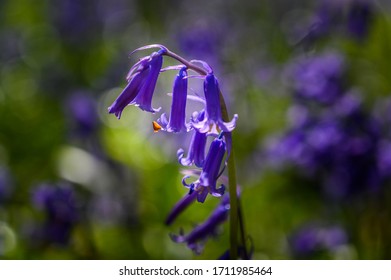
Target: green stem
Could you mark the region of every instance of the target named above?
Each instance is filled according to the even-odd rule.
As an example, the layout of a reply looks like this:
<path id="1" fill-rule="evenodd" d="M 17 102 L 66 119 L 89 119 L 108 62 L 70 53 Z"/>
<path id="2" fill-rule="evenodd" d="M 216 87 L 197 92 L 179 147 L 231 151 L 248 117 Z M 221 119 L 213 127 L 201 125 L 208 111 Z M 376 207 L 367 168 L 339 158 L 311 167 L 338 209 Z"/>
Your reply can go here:
<path id="1" fill-rule="evenodd" d="M 231 146 L 231 149 L 227 164 L 228 168 L 228 184 L 230 200 L 230 259 L 238 259 L 238 229 L 240 225 L 242 244 L 246 253 L 246 251 L 245 234 L 243 219 L 241 212 L 239 208 L 240 207 L 238 199 L 237 190 L 236 170 L 235 163 L 234 150 L 232 138 L 232 133 L 225 133 L 227 144 Z M 193 70 L 198 73 L 202 75 L 207 75 L 208 73 L 205 69 L 188 61 L 180 56 L 172 52 L 167 49 L 165 55 L 173 58 L 180 62 L 188 68 Z M 220 91 L 220 103 L 222 115 L 222 119 L 227 122 L 229 121 L 229 117 L 225 101 L 223 96 Z"/>
<path id="2" fill-rule="evenodd" d="M 233 143 L 232 140 L 232 134 L 229 134 L 228 138 L 231 138 L 231 146 L 232 146 L 230 154 L 227 165 L 228 165 L 228 183 L 230 199 L 230 255 L 231 259 L 238 259 L 238 220 L 239 207 L 237 193 L 236 172 Z"/>

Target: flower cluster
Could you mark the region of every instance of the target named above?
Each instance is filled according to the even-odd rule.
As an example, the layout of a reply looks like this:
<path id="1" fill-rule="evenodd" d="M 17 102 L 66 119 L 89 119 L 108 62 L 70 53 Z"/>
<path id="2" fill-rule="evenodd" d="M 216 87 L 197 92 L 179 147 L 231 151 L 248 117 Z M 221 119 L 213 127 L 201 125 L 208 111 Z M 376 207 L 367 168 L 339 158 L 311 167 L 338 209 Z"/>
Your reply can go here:
<path id="1" fill-rule="evenodd" d="M 32 199 L 35 206 L 44 211 L 46 217 L 44 223 L 41 228 L 40 227 L 36 233 L 38 239 L 47 240 L 53 243 L 66 245 L 69 242 L 72 231 L 79 218 L 79 214 L 76 201 L 75 193 L 72 187 L 66 184 L 42 184 L 34 190 Z"/>
<path id="2" fill-rule="evenodd" d="M 304 225 L 298 229 L 291 235 L 289 239 L 289 243 L 292 255 L 296 258 L 302 258 L 306 259 L 316 257 L 317 254 L 321 258 L 323 253 L 336 253 L 340 249 L 345 247 L 348 243 L 348 237 L 346 231 L 341 227 L 337 225 L 323 225 L 319 223 L 309 223 Z"/>
<path id="3" fill-rule="evenodd" d="M 225 192 L 225 185 L 219 185 L 218 180 L 222 173 L 230 152 L 229 134 L 235 127 L 238 116 L 234 115 L 232 121 L 227 121 L 223 115 L 222 108 L 221 94 L 218 80 L 210 66 L 204 61 L 194 60 L 189 62 L 160 45 L 150 45 L 134 50 L 138 51 L 158 47 L 158 51 L 140 59 L 136 64 L 132 66 L 127 76 L 127 84 L 123 91 L 108 109 L 109 113 L 115 115 L 119 119 L 126 106 L 134 105 L 147 112 L 156 113 L 162 108 L 153 108 L 152 101 L 157 81 L 161 72 L 168 70 L 178 70 L 173 84 L 172 103 L 169 118 L 165 112 L 153 123 L 154 131 L 160 130 L 172 133 L 188 132 L 192 134 L 189 148 L 186 155 L 183 149 L 178 150 L 177 155 L 179 163 L 184 166 L 194 166 L 199 169 L 198 178 L 191 183 L 187 182 L 190 176 L 185 176 L 182 181 L 183 185 L 188 188 L 188 192 L 173 208 L 166 221 L 167 225 L 173 223 L 177 216 L 183 212 L 192 202 L 197 201 L 203 203 L 209 195 L 221 198 L 221 202 L 213 213 L 203 224 L 198 226 L 189 234 L 177 236 L 172 235 L 172 240 L 181 243 L 186 243 L 194 252 L 198 253 L 202 250 L 200 244 L 210 235 L 216 232 L 216 227 L 227 219 L 230 206 L 229 197 Z M 188 79 L 192 77 L 188 74 L 189 70 L 196 72 L 198 78 L 203 78 L 204 93 L 203 97 L 188 95 Z M 205 106 L 202 110 L 196 111 L 187 119 L 186 114 L 186 105 L 188 99 L 199 99 Z M 170 56 L 182 64 L 163 68 L 163 56 Z M 208 138 L 212 138 L 208 147 Z"/>
<path id="4" fill-rule="evenodd" d="M 343 83 L 343 61 L 340 55 L 327 53 L 322 55 L 304 58 L 299 60 L 290 68 L 294 70 L 290 73 L 293 81 L 293 89 L 295 96 L 299 97 L 289 111 L 289 119 L 292 127 L 281 137 L 273 142 L 269 150 L 269 158 L 274 164 L 289 163 L 305 173 L 308 178 L 313 178 L 321 186 L 328 197 L 335 199 L 342 199 L 348 196 L 365 191 L 378 191 L 384 178 L 381 174 L 386 165 L 383 150 L 387 146 L 380 143 L 387 143 L 381 140 L 381 123 L 364 107 L 356 90 L 350 89 Z M 316 81 L 316 85 L 308 80 Z"/>
<path id="5" fill-rule="evenodd" d="M 366 39 L 370 31 L 370 25 L 374 18 L 375 10 L 373 1 L 369 0 L 348 0 L 344 1 L 336 0 L 317 0 L 315 12 L 308 23 L 304 23 L 302 28 L 299 28 L 298 34 L 296 36 L 301 37 L 301 42 L 308 46 L 319 40 L 329 37 L 334 37 L 339 34 L 345 34 L 357 41 L 361 41 Z"/>

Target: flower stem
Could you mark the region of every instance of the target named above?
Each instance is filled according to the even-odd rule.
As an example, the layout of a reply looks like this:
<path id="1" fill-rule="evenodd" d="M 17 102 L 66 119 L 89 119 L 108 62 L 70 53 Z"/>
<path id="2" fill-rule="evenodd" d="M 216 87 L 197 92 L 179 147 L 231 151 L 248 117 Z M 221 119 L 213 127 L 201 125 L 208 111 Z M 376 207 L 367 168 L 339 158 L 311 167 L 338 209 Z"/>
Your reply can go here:
<path id="1" fill-rule="evenodd" d="M 189 69 L 193 70 L 198 73 L 202 75 L 207 75 L 207 71 L 203 68 L 192 63 L 180 56 L 175 53 L 174 53 L 167 49 L 165 53 L 164 53 L 165 55 L 173 58 L 180 62 L 184 65 Z"/>
<path id="2" fill-rule="evenodd" d="M 230 138 L 232 148 L 230 156 L 227 163 L 228 167 L 228 183 L 230 199 L 230 255 L 231 259 L 238 259 L 238 202 L 237 191 L 236 174 L 236 170 L 234 156 L 234 150 L 232 144 L 232 134 L 228 134 L 228 138 Z"/>
<path id="3" fill-rule="evenodd" d="M 232 138 L 232 133 L 225 133 L 227 145 L 231 146 L 231 149 L 227 164 L 228 166 L 228 183 L 230 202 L 230 259 L 238 259 L 238 229 L 240 225 L 240 228 L 242 245 L 244 248 L 245 254 L 247 257 L 247 251 L 245 241 L 246 236 L 245 235 L 244 224 L 242 215 L 239 215 L 241 212 L 239 208 L 240 206 L 238 199 L 237 191 L 236 170 L 235 163 L 234 150 Z M 207 75 L 208 71 L 201 67 L 192 63 L 180 56 L 166 49 L 164 55 L 171 57 L 175 59 L 184 65 L 188 68 L 202 75 Z M 223 96 L 220 91 L 220 104 L 222 115 L 223 121 L 229 121 L 229 117 L 225 101 Z"/>

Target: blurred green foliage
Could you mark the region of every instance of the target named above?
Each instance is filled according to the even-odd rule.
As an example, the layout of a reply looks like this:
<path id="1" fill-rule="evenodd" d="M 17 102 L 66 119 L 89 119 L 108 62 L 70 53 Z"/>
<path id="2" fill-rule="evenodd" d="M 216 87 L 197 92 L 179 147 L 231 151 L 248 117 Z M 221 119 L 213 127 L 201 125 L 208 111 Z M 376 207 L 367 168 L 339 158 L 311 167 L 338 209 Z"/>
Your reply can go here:
<path id="1" fill-rule="evenodd" d="M 121 91 L 128 68 L 137 58 L 128 58 L 129 51 L 146 44 L 161 43 L 188 58 L 206 59 L 182 47 L 178 37 L 201 24 L 221 34 L 216 40 L 220 47 L 214 54 L 217 62 L 216 70 L 225 95 L 229 101 L 229 111 L 240 115 L 234 135 L 239 183 L 242 188 L 242 203 L 246 226 L 254 247 L 253 259 L 290 259 L 288 236 L 297 227 L 305 222 L 325 218 L 344 223 L 351 235 L 350 244 L 343 255 L 321 255 L 321 258 L 344 258 L 375 259 L 391 257 L 391 207 L 385 207 L 391 200 L 389 189 L 385 195 L 383 204 L 362 197 L 336 214 L 332 214 L 334 206 L 325 202 L 319 192 L 291 171 L 275 171 L 267 169 L 263 163 L 261 150 L 268 136 L 282 132 L 287 125 L 286 113 L 292 100 L 288 89 L 281 79 L 284 65 L 303 49 L 288 42 L 281 24 L 290 12 L 298 9 L 310 11 L 313 7 L 311 1 L 192 1 L 80 1 L 46 1 L 2 0 L 0 4 L 0 166 L 7 168 L 12 176 L 12 196 L 0 206 L 0 258 L 11 259 L 214 259 L 228 249 L 228 224 L 222 227 L 220 235 L 207 241 L 204 253 L 196 257 L 185 245 L 172 243 L 168 234 L 178 232 L 181 227 L 187 232 L 206 218 L 217 202 L 209 197 L 204 204 L 195 203 L 180 216 L 173 226 L 165 226 L 164 221 L 171 208 L 187 191 L 181 184 L 182 175 L 175 156 L 177 147 L 187 148 L 188 140 L 153 132 L 150 122 L 157 118 L 132 107 L 126 109 L 120 122 L 105 110 Z M 362 91 L 364 100 L 370 106 L 391 92 L 390 68 L 391 46 L 391 18 L 388 11 L 380 10 L 370 28 L 370 35 L 362 44 L 339 35 L 315 45 L 313 52 L 328 48 L 337 49 L 348 57 L 348 81 Z M 32 204 L 32 194 L 35 187 L 42 182 L 58 182 L 63 180 L 73 182 L 83 217 L 72 231 L 69 245 L 37 244 L 30 233 L 44 220 L 44 213 Z M 87 137 L 77 135 L 71 126 L 73 115 L 66 105 L 69 96 L 78 91 L 86 91 L 97 103 L 99 128 Z M 172 81 L 163 75 L 159 81 L 157 92 L 169 92 Z M 109 201 L 107 208 L 100 209 L 100 200 Z M 226 28 L 220 31 L 216 21 Z"/>

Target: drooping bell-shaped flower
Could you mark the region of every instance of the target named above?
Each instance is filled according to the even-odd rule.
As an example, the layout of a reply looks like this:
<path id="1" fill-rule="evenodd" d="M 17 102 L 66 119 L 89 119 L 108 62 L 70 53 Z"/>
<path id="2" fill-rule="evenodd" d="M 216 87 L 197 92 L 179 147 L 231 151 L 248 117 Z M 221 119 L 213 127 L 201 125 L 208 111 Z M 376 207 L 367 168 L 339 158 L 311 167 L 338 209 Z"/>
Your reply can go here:
<path id="1" fill-rule="evenodd" d="M 200 122 L 192 123 L 193 127 L 198 130 L 202 133 L 207 133 L 217 135 L 219 131 L 230 132 L 235 128 L 238 116 L 236 113 L 233 118 L 230 122 L 223 122 L 222 117 L 220 102 L 220 90 L 217 78 L 216 78 L 212 72 L 207 74 L 204 81 L 204 91 L 206 103 L 206 112 L 204 120 Z"/>
<path id="2" fill-rule="evenodd" d="M 178 201 L 169 214 L 165 222 L 168 226 L 169 225 L 175 220 L 177 216 L 181 213 L 193 202 L 194 202 L 197 196 L 197 193 L 195 192 L 189 192 L 180 200 Z"/>
<path id="3" fill-rule="evenodd" d="M 129 105 L 136 97 L 141 87 L 144 83 L 147 76 L 149 72 L 149 68 L 144 68 L 133 75 L 129 82 L 125 88 L 113 103 L 108 109 L 109 114 L 114 114 L 119 119 L 121 118 L 121 114 L 125 107 Z"/>
<path id="4" fill-rule="evenodd" d="M 163 59 L 162 55 L 165 51 L 161 50 L 156 53 L 152 54 L 150 63 L 148 76 L 145 79 L 145 81 L 139 91 L 139 92 L 134 100 L 131 104 L 137 106 L 142 110 L 154 113 L 160 110 L 160 108 L 156 109 L 152 108 L 152 99 L 153 95 L 156 85 L 159 74 L 162 67 Z"/>
<path id="5" fill-rule="evenodd" d="M 188 184 L 184 181 L 190 176 L 185 176 L 183 180 L 183 184 L 191 190 L 197 192 L 197 201 L 204 202 L 208 193 L 214 196 L 219 197 L 224 194 L 225 188 L 223 185 L 217 189 L 217 180 L 220 174 L 220 169 L 224 156 L 226 152 L 226 145 L 221 135 L 212 141 L 201 172 L 200 177 L 195 183 Z"/>
<path id="6" fill-rule="evenodd" d="M 139 107 L 143 110 L 153 112 L 158 111 L 151 107 L 152 97 L 162 65 L 164 50 L 159 50 L 158 52 L 154 52 L 149 56 L 143 58 L 131 68 L 127 76 L 128 84 L 118 97 L 108 109 L 109 114 L 115 114 L 118 119 L 121 117 L 122 112 L 127 105 L 131 105 L 133 104 Z"/>
<path id="7" fill-rule="evenodd" d="M 168 122 L 164 112 L 158 121 L 158 122 L 162 129 L 171 132 L 175 132 L 186 131 L 187 128 L 185 123 L 186 113 L 187 89 L 188 85 L 186 66 L 180 69 L 180 70 L 174 81 L 172 97 L 172 101 L 170 118 Z"/>
<path id="8" fill-rule="evenodd" d="M 179 149 L 177 153 L 179 163 L 185 166 L 189 166 L 194 163 L 197 167 L 202 167 L 204 163 L 205 157 L 205 148 L 207 140 L 207 136 L 206 133 L 202 133 L 196 130 L 193 130 L 193 134 L 190 143 L 188 155 L 185 159 L 184 156 L 184 149 Z M 202 121 L 204 118 L 206 112 L 202 111 L 198 114 L 194 114 L 193 117 L 199 121 Z"/>
<path id="9" fill-rule="evenodd" d="M 229 201 L 229 197 L 225 196 L 220 203 L 215 209 L 207 220 L 193 229 L 189 234 L 185 235 L 182 233 L 179 235 L 171 235 L 172 241 L 179 243 L 186 243 L 189 248 L 198 254 L 202 252 L 202 243 L 206 241 L 207 237 L 210 236 L 216 235 L 218 226 L 224 222 L 228 218 L 229 208 L 230 208 Z"/>

